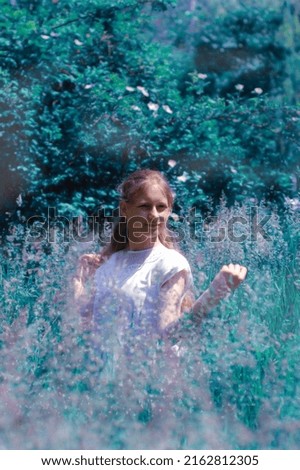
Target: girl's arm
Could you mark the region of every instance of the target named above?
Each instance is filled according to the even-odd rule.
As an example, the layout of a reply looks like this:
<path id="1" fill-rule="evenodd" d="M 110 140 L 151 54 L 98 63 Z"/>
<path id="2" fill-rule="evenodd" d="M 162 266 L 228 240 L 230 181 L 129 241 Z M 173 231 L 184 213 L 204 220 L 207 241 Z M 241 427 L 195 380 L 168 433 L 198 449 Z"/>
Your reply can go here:
<path id="1" fill-rule="evenodd" d="M 221 300 L 225 298 L 245 280 L 247 273 L 247 268 L 244 267 L 238 264 L 230 264 L 228 265 L 224 265 L 211 283 L 207 290 L 198 298 L 192 307 L 192 312 L 196 315 L 204 315 L 214 308 Z"/>
<path id="2" fill-rule="evenodd" d="M 100 265 L 102 260 L 101 255 L 91 254 L 83 254 L 79 259 L 76 274 L 73 279 L 73 283 L 74 297 L 76 301 L 85 300 L 85 296 L 89 296 L 88 287 L 87 289 L 88 284 L 94 277 L 95 273 L 97 269 Z"/>
<path id="3" fill-rule="evenodd" d="M 226 297 L 243 282 L 246 276 L 247 272 L 246 268 L 237 264 L 224 265 L 211 283 L 207 290 L 192 304 L 191 311 L 196 317 L 200 317 L 206 314 L 216 306 L 220 301 Z M 176 322 L 182 316 L 181 305 L 186 289 L 187 275 L 187 271 L 181 271 L 174 276 L 162 286 L 160 294 L 160 315 L 159 326 L 162 331 L 166 329 L 169 325 Z"/>
<path id="4" fill-rule="evenodd" d="M 183 270 L 174 275 L 171 279 L 164 283 L 161 289 L 159 297 L 159 329 L 163 331 L 171 324 L 177 322 L 182 315 L 181 309 L 181 305 L 185 290 L 186 290 L 187 276 L 187 272 Z"/>
<path id="5" fill-rule="evenodd" d="M 94 297 L 93 288 L 91 285 L 96 269 L 98 268 L 100 263 L 100 259 L 98 255 L 90 254 L 86 254 L 80 257 L 78 265 L 76 274 L 73 279 L 74 303 L 80 315 L 82 326 L 88 326 L 92 318 L 93 308 L 93 301 Z"/>

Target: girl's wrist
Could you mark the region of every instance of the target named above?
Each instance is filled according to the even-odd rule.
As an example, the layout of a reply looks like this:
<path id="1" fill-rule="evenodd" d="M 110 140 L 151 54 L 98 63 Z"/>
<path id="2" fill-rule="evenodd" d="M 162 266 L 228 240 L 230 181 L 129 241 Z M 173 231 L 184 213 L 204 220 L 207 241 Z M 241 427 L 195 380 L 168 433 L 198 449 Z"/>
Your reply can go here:
<path id="1" fill-rule="evenodd" d="M 216 306 L 217 306 L 220 301 L 226 298 L 231 294 L 231 290 L 227 284 L 225 283 L 220 284 L 216 282 L 212 282 L 210 286 L 204 291 L 196 301 L 192 308 L 192 312 L 197 315 L 205 315 Z"/>
<path id="2" fill-rule="evenodd" d="M 211 297 L 217 299 L 215 300 L 220 300 L 226 298 L 231 293 L 231 289 L 228 285 L 224 279 L 220 280 L 218 279 L 214 279 L 208 288 L 207 291 L 209 291 Z"/>
<path id="3" fill-rule="evenodd" d="M 199 315 L 203 315 L 207 313 L 210 309 L 211 307 L 210 305 L 212 301 L 212 295 L 208 288 L 198 297 L 198 298 L 195 302 L 192 308 L 192 309 L 193 314 Z"/>

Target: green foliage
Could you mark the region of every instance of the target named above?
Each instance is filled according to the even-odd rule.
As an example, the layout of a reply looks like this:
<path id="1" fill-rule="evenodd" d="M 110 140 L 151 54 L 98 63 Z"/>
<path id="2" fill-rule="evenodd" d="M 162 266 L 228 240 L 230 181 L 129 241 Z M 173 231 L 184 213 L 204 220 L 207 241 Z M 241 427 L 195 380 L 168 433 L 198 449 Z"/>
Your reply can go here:
<path id="1" fill-rule="evenodd" d="M 235 92 L 235 86 L 239 84 L 243 86 L 242 95 L 250 97 L 254 89 L 259 87 L 273 95 L 280 92 L 285 69 L 285 59 L 289 52 L 284 43 L 277 38 L 279 29 L 282 23 L 282 16 L 280 10 L 274 10 L 270 7 L 266 9 L 264 5 L 258 7 L 245 5 L 218 18 L 213 22 L 208 19 L 199 32 L 195 34 L 196 50 L 196 66 L 204 73 L 208 74 L 210 81 L 209 91 L 224 95 Z"/>
<path id="2" fill-rule="evenodd" d="M 116 205 L 115 188 L 124 175 L 138 167 L 157 168 L 167 173 L 174 187 L 189 205 L 194 204 L 206 210 L 211 197 L 216 205 L 222 194 L 226 195 L 230 204 L 247 196 L 281 202 L 284 196 L 296 196 L 299 174 L 299 110 L 283 100 L 284 75 L 290 51 L 282 40 L 287 34 L 288 26 L 281 14 L 283 7 L 273 8 L 267 4 L 227 11 L 212 21 L 205 9 L 181 13 L 182 6 L 173 1 L 143 2 L 132 0 L 117 1 L 93 0 L 84 5 L 76 0 L 69 2 L 21 2 L 11 3 L 1 0 L 0 78 L 1 82 L 0 101 L 2 120 L 0 124 L 1 166 L 8 174 L 14 190 L 2 208 L 13 210 L 15 197 L 22 191 L 24 216 L 44 211 L 47 206 L 68 207 L 71 212 L 93 211 L 99 205 Z M 268 85 L 266 90 L 260 79 L 268 76 Z M 160 37 L 160 26 L 167 26 L 164 33 L 164 38 Z M 198 27 L 187 28 L 192 20 Z M 257 81 L 250 79 L 254 69 Z"/>

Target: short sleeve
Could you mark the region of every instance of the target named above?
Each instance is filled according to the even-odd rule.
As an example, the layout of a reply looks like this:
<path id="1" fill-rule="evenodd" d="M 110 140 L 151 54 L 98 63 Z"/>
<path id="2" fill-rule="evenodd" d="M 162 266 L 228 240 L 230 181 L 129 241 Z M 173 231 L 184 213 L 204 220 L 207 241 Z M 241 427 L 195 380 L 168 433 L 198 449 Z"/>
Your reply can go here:
<path id="1" fill-rule="evenodd" d="M 176 274 L 182 271 L 186 271 L 187 275 L 186 291 L 190 289 L 193 285 L 193 281 L 191 269 L 189 264 L 186 258 L 175 250 L 170 250 L 171 252 L 168 257 L 163 260 L 163 274 L 161 280 L 160 287 L 172 278 Z"/>

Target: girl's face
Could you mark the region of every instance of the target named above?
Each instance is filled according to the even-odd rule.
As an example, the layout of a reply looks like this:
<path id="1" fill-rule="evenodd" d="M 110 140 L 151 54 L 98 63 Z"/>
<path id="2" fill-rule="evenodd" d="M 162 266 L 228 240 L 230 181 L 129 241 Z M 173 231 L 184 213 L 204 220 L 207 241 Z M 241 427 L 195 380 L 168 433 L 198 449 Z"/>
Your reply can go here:
<path id="1" fill-rule="evenodd" d="M 165 225 L 170 214 L 170 209 L 167 198 L 165 194 L 157 183 L 152 185 L 149 183 L 135 193 L 131 201 L 129 202 L 122 201 L 121 206 L 121 215 L 126 216 L 129 243 L 129 247 L 134 245 L 140 249 L 144 249 L 146 244 L 152 245 L 158 241 L 159 228 Z"/>

